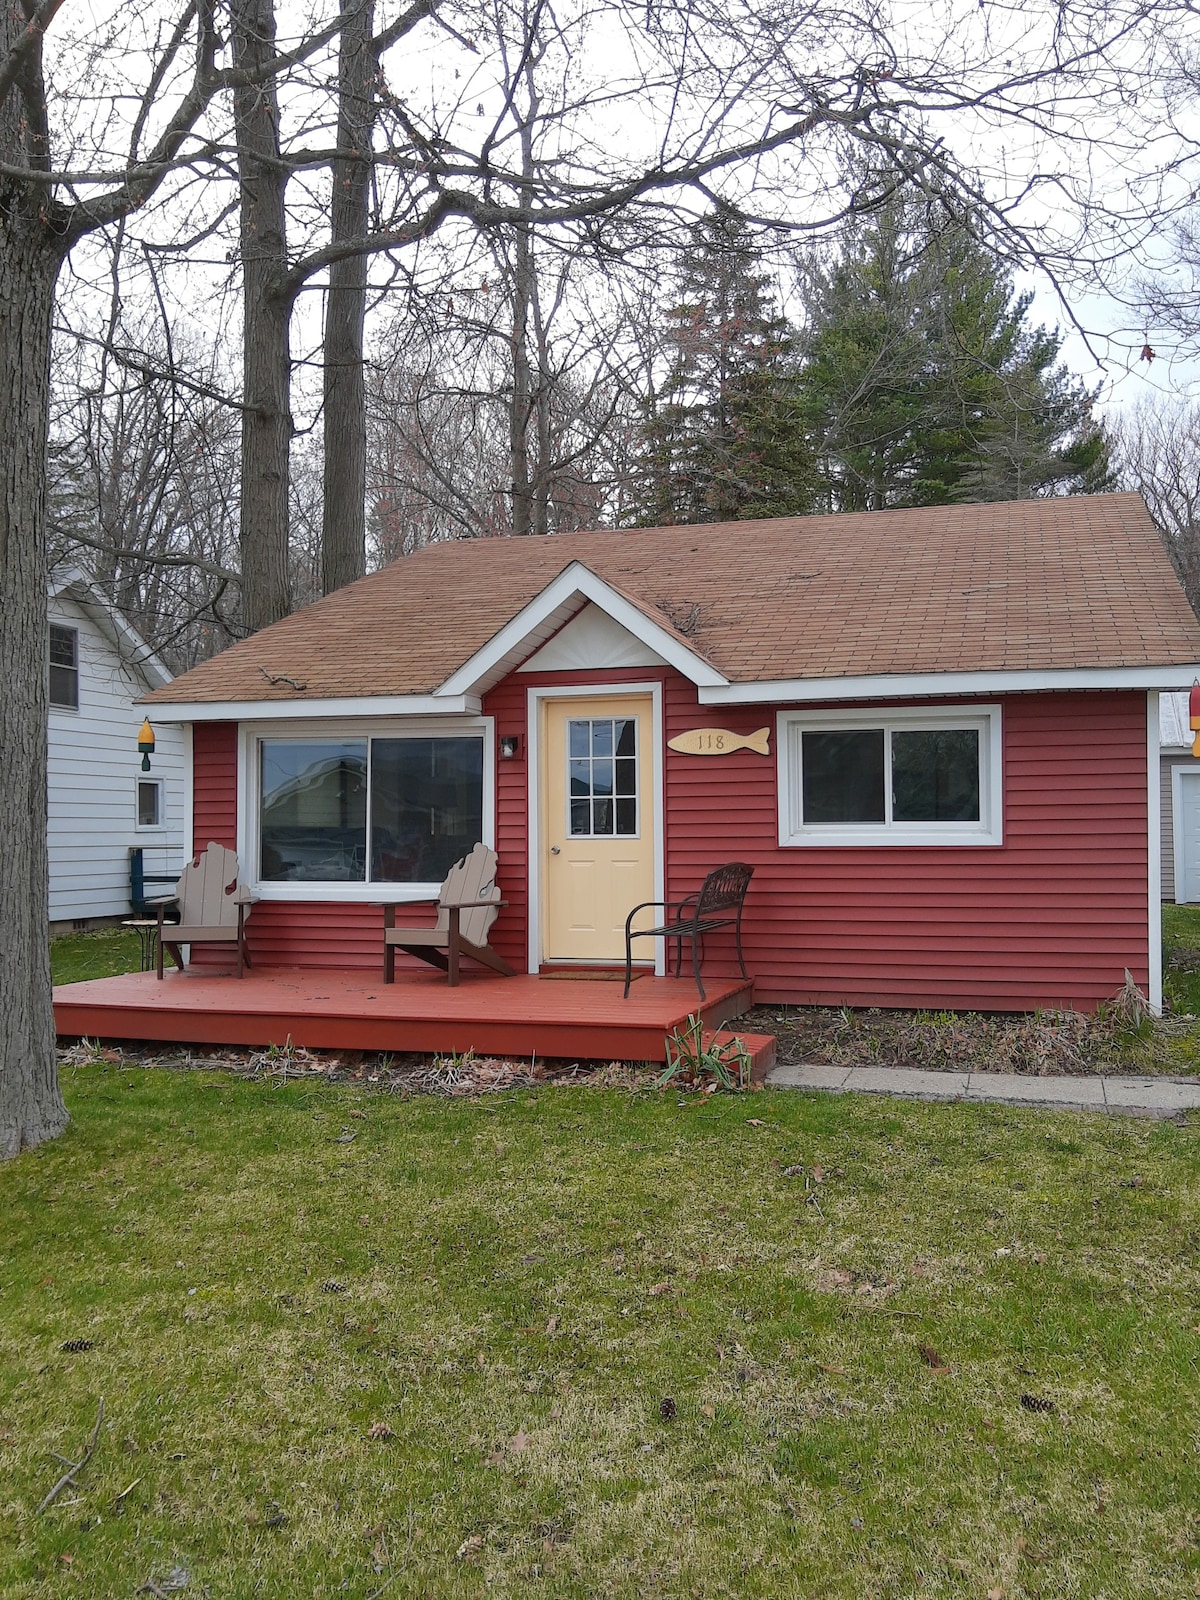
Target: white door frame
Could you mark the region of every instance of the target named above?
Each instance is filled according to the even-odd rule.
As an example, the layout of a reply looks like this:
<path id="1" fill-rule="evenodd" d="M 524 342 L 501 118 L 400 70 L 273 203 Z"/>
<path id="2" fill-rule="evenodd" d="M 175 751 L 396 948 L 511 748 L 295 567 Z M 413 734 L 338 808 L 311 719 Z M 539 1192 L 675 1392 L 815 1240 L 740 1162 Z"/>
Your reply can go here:
<path id="1" fill-rule="evenodd" d="M 541 731 L 542 702 L 548 699 L 575 699 L 630 696 L 651 697 L 651 737 L 654 754 L 654 778 L 652 796 L 654 898 L 661 900 L 665 893 L 665 805 L 662 683 L 655 681 L 585 685 L 531 687 L 527 691 L 528 812 L 528 912 L 529 918 L 528 971 L 538 973 L 542 960 L 541 857 L 542 746 Z M 654 971 L 657 977 L 665 973 L 665 940 L 655 939 Z"/>

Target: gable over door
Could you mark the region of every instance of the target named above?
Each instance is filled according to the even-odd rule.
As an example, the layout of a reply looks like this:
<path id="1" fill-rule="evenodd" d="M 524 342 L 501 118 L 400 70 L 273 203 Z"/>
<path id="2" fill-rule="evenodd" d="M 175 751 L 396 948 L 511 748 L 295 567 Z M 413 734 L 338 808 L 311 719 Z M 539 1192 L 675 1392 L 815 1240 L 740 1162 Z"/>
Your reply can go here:
<path id="1" fill-rule="evenodd" d="M 541 918 L 541 961 L 603 963 L 624 961 L 624 922 L 632 906 L 655 897 L 655 799 L 656 770 L 651 695 L 617 695 L 543 700 L 539 767 Z M 638 920 L 649 925 L 650 912 Z"/>

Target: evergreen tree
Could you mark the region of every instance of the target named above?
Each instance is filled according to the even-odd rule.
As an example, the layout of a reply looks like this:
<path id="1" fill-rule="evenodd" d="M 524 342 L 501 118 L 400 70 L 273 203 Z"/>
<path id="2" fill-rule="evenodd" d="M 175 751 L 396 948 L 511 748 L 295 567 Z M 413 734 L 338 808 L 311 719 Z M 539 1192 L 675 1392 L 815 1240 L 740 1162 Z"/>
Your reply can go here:
<path id="1" fill-rule="evenodd" d="M 642 521 L 651 525 L 703 522 L 797 513 L 811 508 L 813 472 L 799 408 L 796 334 L 776 307 L 771 275 L 763 270 L 762 253 L 748 225 L 732 208 L 720 207 L 695 225 L 678 271 L 676 300 L 666 316 L 669 369 L 653 400 L 646 435 Z"/>
<path id="2" fill-rule="evenodd" d="M 1016 296 L 1006 268 L 961 224 L 925 200 L 895 196 L 868 221 L 853 225 L 831 263 L 812 262 L 800 274 L 806 317 L 803 337 L 802 413 L 821 476 L 821 509 L 839 511 L 970 501 L 1018 499 L 1059 492 L 1093 492 L 1112 485 L 1107 441 L 1092 411 L 1093 395 L 1057 361 L 1061 343 L 1058 333 L 1026 326 L 1031 296 Z"/>

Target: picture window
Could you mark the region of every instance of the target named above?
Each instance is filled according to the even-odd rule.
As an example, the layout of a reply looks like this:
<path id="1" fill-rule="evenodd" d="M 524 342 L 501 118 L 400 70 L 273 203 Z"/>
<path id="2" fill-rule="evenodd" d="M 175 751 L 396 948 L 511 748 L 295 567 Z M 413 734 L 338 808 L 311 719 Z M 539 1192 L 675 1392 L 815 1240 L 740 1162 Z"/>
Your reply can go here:
<path id="1" fill-rule="evenodd" d="M 472 735 L 419 738 L 374 738 L 338 740 L 262 740 L 259 746 L 259 877 L 266 883 L 441 883 L 450 867 L 483 838 L 483 737 Z"/>

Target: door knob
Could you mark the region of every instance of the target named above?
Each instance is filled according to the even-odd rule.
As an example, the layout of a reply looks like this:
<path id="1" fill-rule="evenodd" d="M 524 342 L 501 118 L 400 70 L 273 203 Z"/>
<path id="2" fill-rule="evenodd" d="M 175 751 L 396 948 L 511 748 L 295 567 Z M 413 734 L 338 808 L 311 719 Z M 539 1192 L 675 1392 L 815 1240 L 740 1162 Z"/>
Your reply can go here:
<path id="1" fill-rule="evenodd" d="M 556 846 L 552 846 L 550 849 L 550 853 L 556 856 L 560 854 L 560 847 Z"/>

